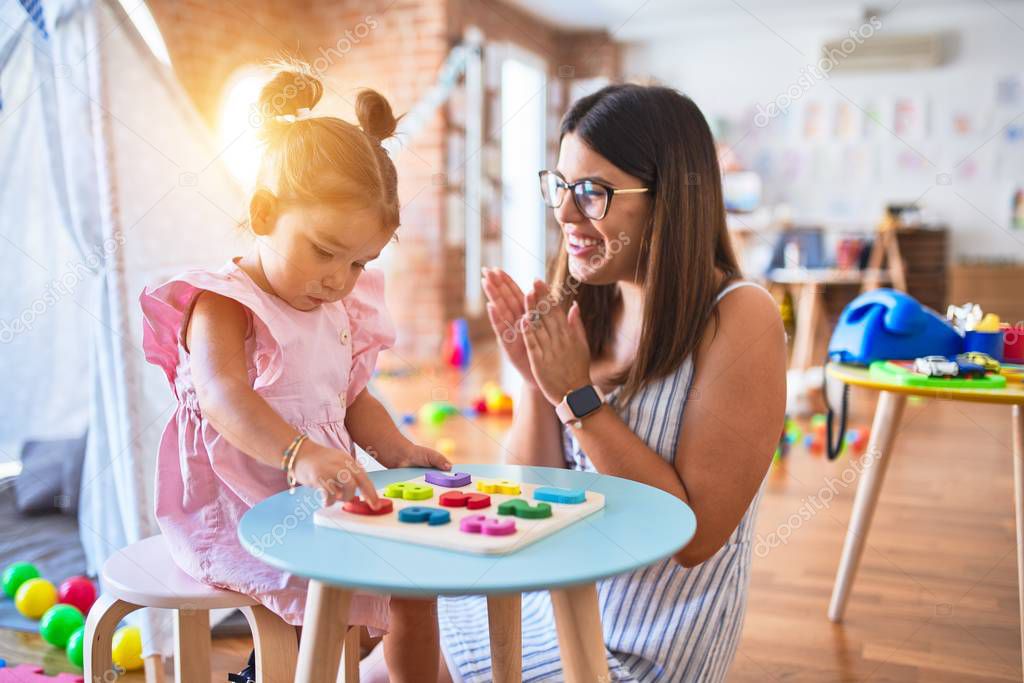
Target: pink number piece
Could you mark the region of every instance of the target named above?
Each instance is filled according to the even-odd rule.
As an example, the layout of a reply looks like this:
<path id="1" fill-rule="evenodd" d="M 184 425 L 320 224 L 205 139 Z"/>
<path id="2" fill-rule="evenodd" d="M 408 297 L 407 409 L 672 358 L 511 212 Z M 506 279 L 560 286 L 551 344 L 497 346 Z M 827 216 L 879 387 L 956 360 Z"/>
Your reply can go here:
<path id="1" fill-rule="evenodd" d="M 460 530 L 467 533 L 482 533 L 486 535 L 500 536 L 513 534 L 516 530 L 515 522 L 511 519 L 504 519 L 500 520 L 496 518 L 483 515 L 470 515 L 463 518 L 460 522 Z"/>

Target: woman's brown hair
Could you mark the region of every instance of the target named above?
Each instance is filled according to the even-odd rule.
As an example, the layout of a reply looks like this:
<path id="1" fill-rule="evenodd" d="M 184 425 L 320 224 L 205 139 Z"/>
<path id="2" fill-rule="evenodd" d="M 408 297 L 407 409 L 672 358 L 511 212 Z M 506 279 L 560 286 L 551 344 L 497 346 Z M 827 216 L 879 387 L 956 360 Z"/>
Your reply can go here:
<path id="1" fill-rule="evenodd" d="M 375 90 L 361 90 L 354 104 L 359 127 L 339 118 L 328 116 L 310 117 L 310 110 L 320 101 L 324 86 L 305 63 L 294 60 L 283 60 L 270 64 L 275 70 L 274 76 L 261 90 L 257 105 L 260 124 L 259 136 L 264 146 L 257 184 L 284 200 L 347 202 L 362 206 L 375 204 L 381 207 L 385 227 L 393 229 L 399 225 L 399 208 L 396 168 L 381 142 L 395 133 L 397 121 L 387 100 Z"/>
<path id="2" fill-rule="evenodd" d="M 716 313 L 714 303 L 720 284 L 715 268 L 725 274 L 725 282 L 740 275 L 727 230 L 719 165 L 711 131 L 702 113 L 689 98 L 667 87 L 613 84 L 575 102 L 561 122 L 561 137 L 572 134 L 619 169 L 640 179 L 653 192 L 653 207 L 642 233 L 636 275 L 644 290 L 644 307 L 641 335 L 634 362 L 618 381 L 623 384 L 622 395 L 626 401 L 643 385 L 673 372 L 698 348 L 707 323 Z M 618 298 L 617 284 L 591 285 L 580 283 L 569 274 L 568 256 L 563 245 L 553 267 L 552 289 L 578 301 L 592 356 L 601 357 L 612 337 L 613 312 Z"/>

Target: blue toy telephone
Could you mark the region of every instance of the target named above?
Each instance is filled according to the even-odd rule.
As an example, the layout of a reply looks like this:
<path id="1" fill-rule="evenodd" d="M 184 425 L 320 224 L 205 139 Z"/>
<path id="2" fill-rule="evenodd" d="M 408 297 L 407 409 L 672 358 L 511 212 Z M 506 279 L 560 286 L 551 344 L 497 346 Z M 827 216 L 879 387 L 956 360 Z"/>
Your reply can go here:
<path id="1" fill-rule="evenodd" d="M 888 289 L 878 289 L 863 294 L 854 299 L 842 312 L 828 347 L 829 360 L 840 362 L 867 365 L 876 360 L 912 359 L 929 355 L 954 356 L 963 352 L 964 339 L 954 327 L 937 313 L 904 292 Z"/>
<path id="2" fill-rule="evenodd" d="M 877 360 L 891 360 L 910 359 L 932 355 L 952 357 L 964 351 L 964 338 L 954 327 L 937 313 L 904 292 L 890 289 L 877 289 L 857 296 L 842 312 L 829 344 L 828 355 L 830 361 L 866 365 Z M 827 386 L 822 387 L 827 409 L 826 425 L 827 429 L 826 448 L 829 459 L 834 460 L 839 455 L 845 434 L 848 410 L 849 386 L 844 387 L 839 414 L 838 440 L 834 432 L 835 412 L 829 404 Z"/>

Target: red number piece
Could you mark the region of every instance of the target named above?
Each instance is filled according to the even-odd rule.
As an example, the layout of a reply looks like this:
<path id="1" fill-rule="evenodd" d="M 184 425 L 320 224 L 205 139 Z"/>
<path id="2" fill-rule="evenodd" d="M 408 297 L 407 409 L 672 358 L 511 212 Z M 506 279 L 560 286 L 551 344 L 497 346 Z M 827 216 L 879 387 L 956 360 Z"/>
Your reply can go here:
<path id="1" fill-rule="evenodd" d="M 354 514 L 372 516 L 390 514 L 393 510 L 393 504 L 391 500 L 384 498 L 380 499 L 380 506 L 376 509 L 372 508 L 368 503 L 357 496 L 343 505 L 343 510 Z"/>
<path id="2" fill-rule="evenodd" d="M 451 491 L 443 494 L 439 497 L 439 502 L 442 506 L 451 507 L 466 507 L 469 509 L 481 509 L 489 507 L 491 504 L 490 496 L 486 494 L 474 493 L 466 493 L 459 491 Z"/>

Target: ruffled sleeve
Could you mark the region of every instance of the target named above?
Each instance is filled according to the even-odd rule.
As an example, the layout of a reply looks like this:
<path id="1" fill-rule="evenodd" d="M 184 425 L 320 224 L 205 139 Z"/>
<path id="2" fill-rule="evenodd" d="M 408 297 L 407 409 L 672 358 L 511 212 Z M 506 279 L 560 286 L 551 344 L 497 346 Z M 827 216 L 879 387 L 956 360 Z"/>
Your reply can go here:
<path id="1" fill-rule="evenodd" d="M 257 329 L 267 332 L 255 336 L 258 340 L 254 369 L 261 386 L 271 384 L 279 374 L 283 362 L 281 348 L 263 319 L 265 306 L 249 284 L 229 272 L 214 272 L 199 270 L 189 270 L 156 287 L 146 287 L 140 295 L 140 304 L 143 316 L 143 348 L 147 361 L 162 368 L 175 392 L 181 350 L 184 346 L 185 325 L 198 295 L 204 291 L 210 291 L 235 300 L 245 306 L 250 320 L 249 337 Z"/>
<path id="2" fill-rule="evenodd" d="M 366 386 L 372 375 L 379 352 L 394 345 L 396 337 L 394 325 L 385 305 L 384 294 L 384 274 L 377 270 L 367 270 L 359 278 L 352 292 L 343 300 L 351 324 L 352 349 L 353 355 L 346 400 L 353 401 Z"/>

